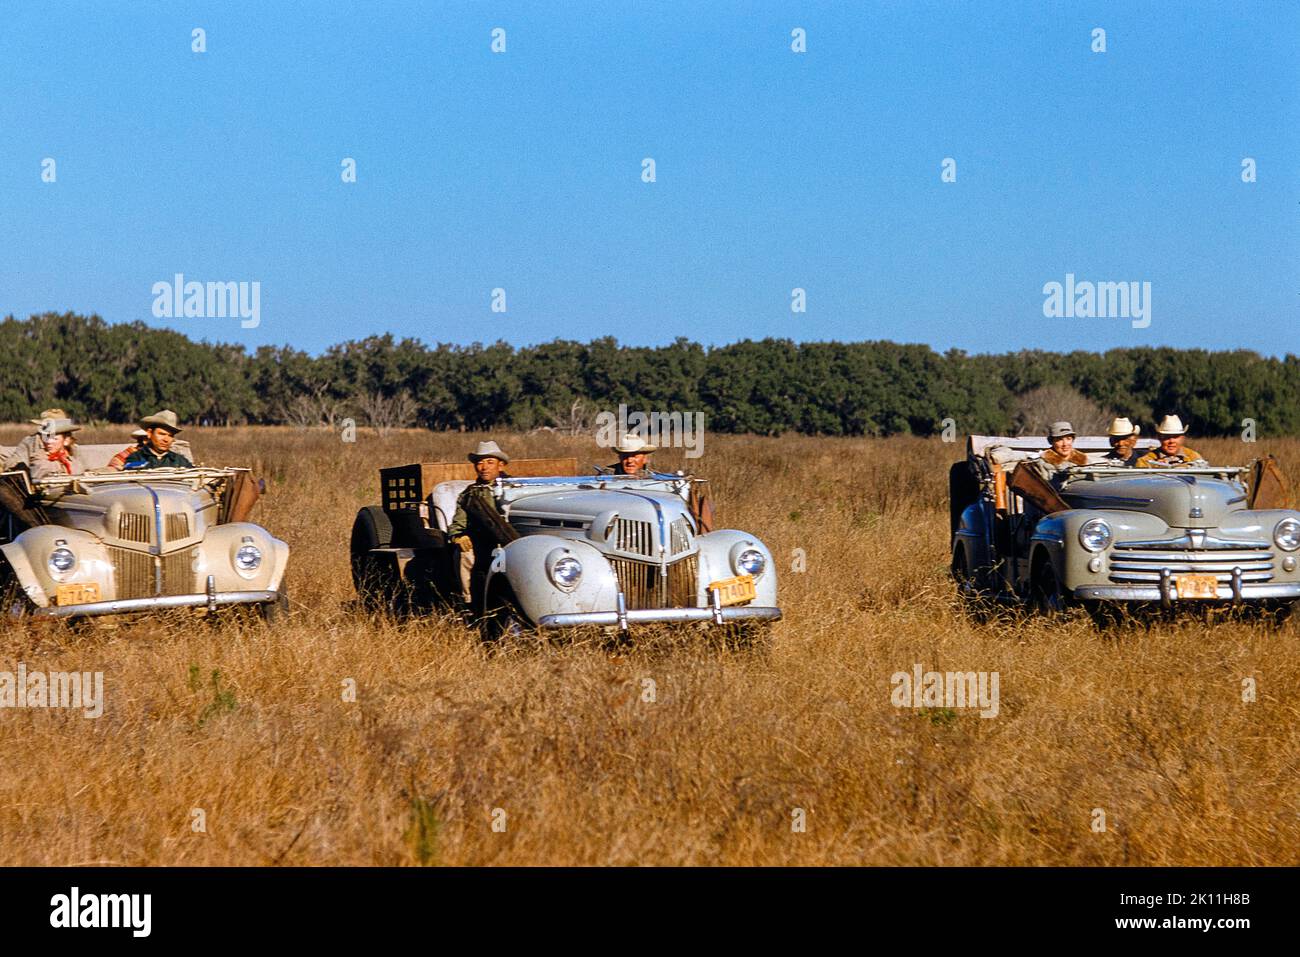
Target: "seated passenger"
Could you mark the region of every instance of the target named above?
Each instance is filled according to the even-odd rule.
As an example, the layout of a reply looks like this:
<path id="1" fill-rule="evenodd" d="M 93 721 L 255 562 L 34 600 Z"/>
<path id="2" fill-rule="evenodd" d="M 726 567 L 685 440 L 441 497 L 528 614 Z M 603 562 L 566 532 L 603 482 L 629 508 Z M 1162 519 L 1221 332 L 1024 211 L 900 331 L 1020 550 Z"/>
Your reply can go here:
<path id="1" fill-rule="evenodd" d="M 44 442 L 39 429 L 22 438 L 11 452 L 0 463 L 0 471 L 9 471 L 21 465 L 29 465 L 33 455 L 44 450 Z M 39 418 L 28 420 L 33 425 L 40 427 L 49 419 L 67 419 L 67 414 L 64 410 L 57 408 L 42 410 Z"/>
<path id="2" fill-rule="evenodd" d="M 1136 460 L 1135 448 L 1141 428 L 1134 424 L 1126 417 L 1113 418 L 1107 431 L 1111 450 L 1100 457 L 1097 463 L 1103 465 L 1132 467 Z"/>
<path id="3" fill-rule="evenodd" d="M 474 466 L 477 477 L 476 481 L 464 489 L 458 498 L 455 514 L 447 530 L 447 538 L 461 549 L 459 569 L 462 601 L 476 608 L 481 602 L 493 551 L 501 543 L 498 539 L 500 530 L 492 528 L 479 517 L 481 509 L 489 509 L 497 515 L 504 515 L 493 491 L 493 483 L 499 478 L 509 478 L 503 467 L 509 462 L 509 457 L 494 441 L 480 442 L 475 452 L 469 453 L 467 457 Z"/>
<path id="4" fill-rule="evenodd" d="M 1059 421 L 1051 424 L 1047 433 L 1050 448 L 1042 453 L 1034 462 L 1037 469 L 1042 476 L 1050 480 L 1058 473 L 1075 466 L 1082 466 L 1088 464 L 1087 455 L 1074 449 L 1075 430 L 1068 421 Z"/>
<path id="5" fill-rule="evenodd" d="M 1171 467 L 1208 464 L 1199 453 L 1185 446 L 1185 435 L 1187 430 L 1177 415 L 1166 415 L 1155 429 L 1160 440 L 1159 448 L 1151 450 L 1137 458 L 1134 464 L 1138 468 L 1150 468 Z"/>
<path id="6" fill-rule="evenodd" d="M 68 475 L 82 475 L 85 470 L 76 449 L 75 432 L 81 429 L 67 418 L 47 419 L 39 432 L 43 443 L 42 449 L 32 454 L 27 464 L 33 481 Z"/>
<path id="7" fill-rule="evenodd" d="M 648 444 L 637 434 L 626 434 L 613 449 L 619 457 L 619 461 L 603 470 L 607 474 L 618 475 L 642 478 L 651 478 L 652 474 L 648 467 L 649 456 L 656 451 L 658 447 Z"/>
<path id="8" fill-rule="evenodd" d="M 143 428 L 138 428 L 131 433 L 134 444 L 125 448 L 113 456 L 105 468 L 115 471 L 122 471 L 129 456 L 142 448 L 144 441 L 147 437 L 147 433 Z"/>
<path id="9" fill-rule="evenodd" d="M 138 423 L 145 432 L 145 439 L 137 450 L 126 457 L 123 470 L 131 471 L 141 469 L 170 468 L 190 468 L 194 465 L 189 459 L 171 449 L 176 435 L 181 431 L 176 414 L 170 410 L 164 410 L 141 419 Z"/>

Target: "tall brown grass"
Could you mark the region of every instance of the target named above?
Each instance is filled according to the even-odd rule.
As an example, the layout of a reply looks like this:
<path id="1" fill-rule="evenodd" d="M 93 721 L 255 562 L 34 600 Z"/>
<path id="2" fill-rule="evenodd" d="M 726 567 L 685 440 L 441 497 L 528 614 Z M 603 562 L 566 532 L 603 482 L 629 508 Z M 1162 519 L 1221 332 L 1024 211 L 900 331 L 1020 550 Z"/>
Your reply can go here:
<path id="1" fill-rule="evenodd" d="M 455 620 L 373 621 L 353 610 L 346 541 L 354 510 L 377 499 L 378 466 L 459 457 L 482 436 L 409 433 L 342 444 L 336 435 L 279 429 L 193 430 L 189 436 L 207 464 L 252 464 L 272 482 L 257 519 L 291 544 L 293 617 L 285 626 L 176 617 L 69 626 L 2 626 L 0 669 L 104 671 L 107 707 L 98 721 L 62 711 L 0 711 L 0 862 L 7 864 L 255 865 L 376 864 L 1293 864 L 1300 861 L 1300 628 L 1235 621 L 1156 622 L 1100 632 L 1084 617 L 977 624 L 962 614 L 947 575 L 946 467 L 960 449 L 937 441 L 710 438 L 698 471 L 711 479 L 723 524 L 759 533 L 778 555 L 785 617 L 766 654 L 726 652 L 680 636 L 653 635 L 625 650 L 572 643 L 491 655 Z M 927 670 L 1000 672 L 1001 714 L 900 709 L 891 705 L 891 675 L 919 663 Z M 577 454 L 584 464 L 609 457 L 577 439 L 495 435 L 513 455 Z M 1253 445 L 1197 441 L 1216 460 L 1246 459 L 1256 448 L 1277 452 L 1296 481 L 1300 442 Z M 795 548 L 806 551 L 807 572 L 790 572 Z M 1256 680 L 1257 701 L 1243 702 L 1244 678 Z M 356 702 L 342 700 L 345 680 L 356 681 Z M 1094 832 L 1094 808 L 1105 811 L 1106 831 Z M 681 454 L 664 453 L 657 464 L 678 468 Z M 194 808 L 203 810 L 206 830 L 194 831 Z"/>

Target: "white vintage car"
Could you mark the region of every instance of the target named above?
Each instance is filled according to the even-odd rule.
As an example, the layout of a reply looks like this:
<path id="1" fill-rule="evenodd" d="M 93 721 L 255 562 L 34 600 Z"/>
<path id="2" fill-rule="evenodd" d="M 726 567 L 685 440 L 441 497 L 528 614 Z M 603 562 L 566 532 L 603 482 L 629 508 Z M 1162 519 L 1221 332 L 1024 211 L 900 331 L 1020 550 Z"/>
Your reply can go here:
<path id="1" fill-rule="evenodd" d="M 652 478 L 568 474 L 518 477 L 531 463 L 515 461 L 511 466 L 514 476 L 497 481 L 493 489 L 515 538 L 497 547 L 491 559 L 482 608 L 473 609 L 491 638 L 532 629 L 555 630 L 589 626 L 626 632 L 638 625 L 664 623 L 724 627 L 748 643 L 782 615 L 777 603 L 777 573 L 770 550 L 756 535 L 732 529 L 701 532 L 688 504 L 694 479 L 683 475 L 657 474 Z M 394 594 L 402 592 L 411 598 L 407 608 L 451 603 L 457 588 L 458 550 L 444 539 L 460 492 L 470 483 L 467 478 L 435 480 L 463 464 L 400 467 L 384 471 L 385 507 L 369 506 L 359 512 L 351 535 L 354 581 L 363 600 L 372 607 L 394 607 Z M 393 496 L 393 483 L 409 482 L 407 496 Z"/>
<path id="2" fill-rule="evenodd" d="M 0 617 L 78 618 L 179 608 L 215 609 L 235 605 L 252 606 L 269 619 L 282 615 L 288 607 L 283 583 L 290 548 L 257 524 L 236 520 L 249 498 L 256 498 L 246 469 L 199 467 L 65 476 L 32 482 L 25 471 L 2 473 L 8 507 L 0 510 Z M 103 466 L 122 446 L 81 446 L 78 453 L 90 469 Z"/>

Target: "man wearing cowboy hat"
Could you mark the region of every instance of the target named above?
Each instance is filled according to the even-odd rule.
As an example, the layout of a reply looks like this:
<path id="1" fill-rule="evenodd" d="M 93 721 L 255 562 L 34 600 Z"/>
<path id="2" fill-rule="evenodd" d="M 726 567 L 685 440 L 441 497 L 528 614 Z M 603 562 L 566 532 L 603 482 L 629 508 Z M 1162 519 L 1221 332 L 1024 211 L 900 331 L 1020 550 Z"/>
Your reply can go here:
<path id="1" fill-rule="evenodd" d="M 44 451 L 44 441 L 39 430 L 24 437 L 9 454 L 0 465 L 0 471 L 8 471 L 22 464 L 29 464 L 34 455 Z M 27 420 L 33 425 L 40 427 L 48 420 L 55 419 L 63 419 L 68 417 L 66 412 L 59 408 L 51 408 L 42 411 L 39 418 Z"/>
<path id="2" fill-rule="evenodd" d="M 1139 468 L 1155 468 L 1207 464 L 1201 455 L 1185 445 L 1186 428 L 1177 415 L 1166 415 L 1155 428 L 1161 442 L 1159 448 L 1151 450 L 1138 458 L 1134 464 Z"/>
<path id="3" fill-rule="evenodd" d="M 1097 464 L 1132 467 L 1136 461 L 1135 449 L 1137 440 L 1140 433 L 1140 427 L 1134 424 L 1126 417 L 1117 417 L 1112 419 L 1107 433 L 1111 450 L 1100 457 Z"/>
<path id="4" fill-rule="evenodd" d="M 1088 464 L 1087 456 L 1073 447 L 1076 432 L 1068 421 L 1059 421 L 1051 424 L 1046 435 L 1050 448 L 1043 452 L 1036 461 L 1038 470 L 1043 477 L 1050 479 L 1054 474 L 1069 468 Z"/>
<path id="5" fill-rule="evenodd" d="M 493 483 L 499 478 L 509 478 L 503 467 L 509 462 L 509 456 L 494 441 L 480 442 L 475 451 L 468 454 L 467 458 L 473 463 L 477 477 L 476 481 L 464 489 L 458 498 L 455 514 L 447 532 L 447 538 L 461 549 L 460 576 L 463 600 L 473 607 L 481 594 L 493 550 L 499 543 L 492 529 L 484 527 L 484 523 L 472 517 L 470 512 L 477 511 L 471 504 L 471 500 L 476 500 L 479 507 L 490 509 L 498 515 L 504 514 L 493 492 Z"/>
<path id="6" fill-rule="evenodd" d="M 648 464 L 649 455 L 657 451 L 657 447 L 649 444 L 637 434 L 631 433 L 623 436 L 614 448 L 619 457 L 618 462 L 605 468 L 609 474 L 644 478 L 652 477 Z"/>
<path id="7" fill-rule="evenodd" d="M 190 459 L 172 450 L 176 435 L 181 431 L 176 413 L 170 410 L 162 410 L 139 420 L 138 424 L 145 432 L 145 437 L 140 447 L 125 458 L 123 468 L 127 470 L 166 468 L 192 468 L 193 464 Z"/>
<path id="8" fill-rule="evenodd" d="M 77 454 L 74 433 L 80 430 L 80 426 L 75 425 L 71 419 L 64 417 L 45 420 L 38 433 L 43 441 L 43 449 L 30 457 L 28 464 L 31 476 L 35 480 L 68 475 L 79 475 L 85 471 L 82 462 Z"/>

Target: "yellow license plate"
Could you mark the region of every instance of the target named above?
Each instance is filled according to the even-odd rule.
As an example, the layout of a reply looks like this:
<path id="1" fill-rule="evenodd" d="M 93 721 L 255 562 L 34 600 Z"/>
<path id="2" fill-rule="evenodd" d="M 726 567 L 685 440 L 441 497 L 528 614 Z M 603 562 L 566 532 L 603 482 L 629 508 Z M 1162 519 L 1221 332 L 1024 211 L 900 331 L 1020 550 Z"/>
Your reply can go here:
<path id="1" fill-rule="evenodd" d="M 1216 576 L 1212 574 L 1181 574 L 1175 576 L 1175 585 L 1178 599 L 1215 599 L 1217 595 L 1218 582 Z"/>
<path id="2" fill-rule="evenodd" d="M 733 578 L 711 582 L 708 587 L 710 591 L 715 590 L 719 591 L 719 601 L 721 606 L 730 606 L 752 601 L 756 598 L 756 592 L 753 576 L 744 575 Z"/>
<path id="3" fill-rule="evenodd" d="M 101 601 L 101 593 L 99 584 L 94 582 L 86 583 L 61 584 L 56 587 L 56 604 L 61 606 L 82 604 Z"/>

